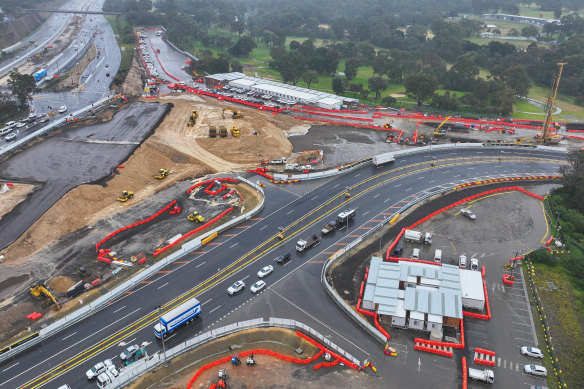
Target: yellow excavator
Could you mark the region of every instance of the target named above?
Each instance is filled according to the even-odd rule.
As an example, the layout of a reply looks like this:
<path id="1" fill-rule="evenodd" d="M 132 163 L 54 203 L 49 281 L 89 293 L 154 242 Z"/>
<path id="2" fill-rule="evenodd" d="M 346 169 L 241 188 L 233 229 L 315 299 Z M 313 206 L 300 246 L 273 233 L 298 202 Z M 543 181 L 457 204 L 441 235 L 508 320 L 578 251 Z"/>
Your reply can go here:
<path id="1" fill-rule="evenodd" d="M 158 175 L 155 176 L 156 179 L 164 179 L 169 173 L 170 172 L 166 169 L 161 168 L 159 171 Z"/>
<path id="2" fill-rule="evenodd" d="M 196 110 L 193 110 L 191 115 L 190 117 L 187 125 L 190 127 L 193 127 L 196 123 L 196 119 L 197 121 L 198 114 Z"/>
<path id="3" fill-rule="evenodd" d="M 234 127 L 231 128 L 231 132 L 234 137 L 236 137 L 240 136 L 240 133 L 239 128 L 234 126 Z"/>
<path id="4" fill-rule="evenodd" d="M 219 128 L 219 133 L 221 137 L 226 137 L 228 136 L 228 132 L 226 126 L 222 125 Z"/>
<path id="5" fill-rule="evenodd" d="M 393 128 L 391 123 L 393 122 L 391 120 L 389 121 L 388 122 L 384 124 L 383 128 L 390 129 L 392 129 Z"/>
<path id="6" fill-rule="evenodd" d="M 202 223 L 205 221 L 204 217 L 200 215 L 197 211 L 194 211 L 194 212 L 190 214 L 187 216 L 188 220 L 194 221 L 198 223 Z"/>
<path id="7" fill-rule="evenodd" d="M 450 119 L 450 116 L 447 116 L 443 121 L 438 127 L 434 129 L 434 133 L 433 134 L 438 137 L 442 137 L 446 135 L 444 133 L 443 131 L 439 131 L 442 126 Z"/>
<path id="8" fill-rule="evenodd" d="M 31 294 L 36 297 L 45 297 L 45 305 L 51 305 L 53 310 L 59 310 L 61 307 L 55 298 L 46 288 L 43 282 L 31 285 L 30 290 Z"/>
<path id="9" fill-rule="evenodd" d="M 226 108 L 223 108 L 222 116 L 224 120 L 225 118 L 225 110 L 232 111 L 232 119 L 239 119 L 244 118 L 244 115 L 240 112 L 236 110 L 231 108 L 225 107 Z"/>
<path id="10" fill-rule="evenodd" d="M 216 137 L 217 133 L 217 130 L 215 126 L 209 126 L 209 137 Z"/>
<path id="11" fill-rule="evenodd" d="M 124 190 L 121 196 L 116 199 L 121 202 L 125 202 L 130 199 L 133 198 L 135 192 L 131 191 Z"/>

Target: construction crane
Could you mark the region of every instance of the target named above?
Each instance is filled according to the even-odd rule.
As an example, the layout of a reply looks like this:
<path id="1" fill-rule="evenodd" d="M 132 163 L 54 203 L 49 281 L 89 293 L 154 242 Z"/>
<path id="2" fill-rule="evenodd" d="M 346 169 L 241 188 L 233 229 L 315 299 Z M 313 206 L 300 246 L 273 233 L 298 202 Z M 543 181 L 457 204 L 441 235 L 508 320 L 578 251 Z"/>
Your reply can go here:
<path id="1" fill-rule="evenodd" d="M 31 285 L 30 291 L 33 296 L 38 297 L 44 296 L 49 302 L 45 305 L 52 305 L 52 309 L 59 310 L 61 307 L 55 298 L 46 288 L 43 282 Z"/>
<path id="2" fill-rule="evenodd" d="M 561 138 L 559 135 L 550 136 L 549 131 L 549 126 L 551 122 L 554 105 L 564 65 L 568 63 L 558 63 L 559 69 L 558 74 L 555 76 L 552 87 L 548 95 L 546 103 L 546 119 L 544 124 L 542 133 L 541 140 L 544 144 L 551 143 L 558 143 Z"/>
<path id="3" fill-rule="evenodd" d="M 222 116 L 224 120 L 225 118 L 225 111 L 228 110 L 233 112 L 232 117 L 232 119 L 240 119 L 244 117 L 244 115 L 238 111 L 234 109 L 226 107 L 223 109 Z"/>
<path id="4" fill-rule="evenodd" d="M 190 127 L 193 127 L 196 123 L 196 122 L 198 115 L 198 114 L 196 110 L 193 110 L 191 115 L 189 118 L 188 124 L 186 124 Z"/>
<path id="5" fill-rule="evenodd" d="M 439 136 L 444 136 L 444 133 L 439 131 L 439 130 L 450 118 L 450 116 L 447 116 L 441 123 L 438 127 L 434 129 L 434 135 Z"/>

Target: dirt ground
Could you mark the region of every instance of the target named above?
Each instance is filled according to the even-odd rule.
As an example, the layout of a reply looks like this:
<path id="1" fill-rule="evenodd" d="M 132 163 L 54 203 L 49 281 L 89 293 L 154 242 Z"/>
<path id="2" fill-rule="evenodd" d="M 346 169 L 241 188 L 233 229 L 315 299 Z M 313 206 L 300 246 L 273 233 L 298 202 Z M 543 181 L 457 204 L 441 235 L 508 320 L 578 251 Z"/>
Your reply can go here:
<path id="1" fill-rule="evenodd" d="M 31 193 L 34 190 L 35 186 L 31 184 L 23 184 L 17 183 L 12 186 L 8 192 L 2 193 L 0 195 L 0 218 L 14 208 L 17 204 L 26 199 L 27 195 Z M 0 189 L 3 184 L 4 183 L 0 183 Z"/>
<path id="2" fill-rule="evenodd" d="M 143 84 L 142 77 L 143 71 L 140 67 L 135 55 L 132 59 L 132 64 L 130 68 L 122 85 L 120 92 L 128 96 L 140 96 L 143 92 Z"/>

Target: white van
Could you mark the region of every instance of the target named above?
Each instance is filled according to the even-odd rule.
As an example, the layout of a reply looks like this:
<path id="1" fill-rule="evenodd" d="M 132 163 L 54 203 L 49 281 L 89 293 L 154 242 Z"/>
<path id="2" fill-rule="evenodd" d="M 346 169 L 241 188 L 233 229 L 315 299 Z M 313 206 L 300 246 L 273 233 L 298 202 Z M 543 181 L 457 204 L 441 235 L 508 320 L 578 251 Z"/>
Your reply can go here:
<path id="1" fill-rule="evenodd" d="M 0 136 L 4 136 L 4 135 L 9 133 L 13 130 L 12 129 L 11 127 L 5 127 L 1 129 L 0 130 Z"/>
<path id="2" fill-rule="evenodd" d="M 17 123 L 14 121 L 10 121 L 6 123 L 5 122 L 5 126 L 9 128 L 10 128 L 14 127 Z"/>
<path id="3" fill-rule="evenodd" d="M 412 258 L 415 259 L 419 259 L 420 251 L 418 248 L 414 248 L 413 251 Z"/>
<path id="4" fill-rule="evenodd" d="M 441 263 L 441 261 L 442 251 L 440 249 L 436 249 L 435 251 L 434 260 L 435 263 Z"/>
<path id="5" fill-rule="evenodd" d="M 467 257 L 464 255 L 460 255 L 459 258 L 459 267 L 463 269 L 466 268 L 467 261 Z"/>

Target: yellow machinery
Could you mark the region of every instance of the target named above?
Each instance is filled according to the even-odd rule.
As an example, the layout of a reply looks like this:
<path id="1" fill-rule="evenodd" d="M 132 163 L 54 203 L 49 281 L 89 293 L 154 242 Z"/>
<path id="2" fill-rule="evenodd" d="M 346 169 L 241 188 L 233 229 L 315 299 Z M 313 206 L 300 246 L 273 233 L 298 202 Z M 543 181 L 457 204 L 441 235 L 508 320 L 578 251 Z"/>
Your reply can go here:
<path id="1" fill-rule="evenodd" d="M 514 142 L 515 145 L 518 145 L 531 144 L 531 138 L 527 137 L 523 138 L 517 138 Z"/>
<path id="2" fill-rule="evenodd" d="M 278 229 L 279 233 L 278 232 L 277 236 L 279 240 L 283 240 L 284 238 L 284 229 L 283 227 L 279 227 Z"/>
<path id="3" fill-rule="evenodd" d="M 232 111 L 232 119 L 240 119 L 244 117 L 244 115 L 240 112 L 231 108 L 225 107 L 223 110 L 222 115 L 223 119 L 225 119 L 225 115 L 224 115 L 226 110 L 231 111 Z"/>
<path id="4" fill-rule="evenodd" d="M 160 170 L 159 168 L 159 172 L 157 176 L 154 177 L 157 179 L 164 179 L 169 173 L 170 172 L 166 169 L 161 168 Z"/>
<path id="5" fill-rule="evenodd" d="M 240 132 L 238 128 L 236 127 L 232 127 L 231 130 L 231 132 L 234 137 L 238 137 L 240 134 Z"/>
<path id="6" fill-rule="evenodd" d="M 196 77 L 201 78 L 202 76 L 195 71 L 193 70 L 192 72 Z"/>
<path id="7" fill-rule="evenodd" d="M 194 221 L 198 223 L 202 223 L 205 221 L 204 217 L 200 215 L 197 211 L 194 211 L 194 212 L 188 215 L 187 218 L 192 221 Z"/>
<path id="8" fill-rule="evenodd" d="M 131 191 L 124 190 L 121 196 L 116 199 L 121 202 L 125 202 L 130 199 L 133 198 L 135 192 Z"/>
<path id="9" fill-rule="evenodd" d="M 228 135 L 227 129 L 226 126 L 222 125 L 219 128 L 219 133 L 221 137 L 227 137 Z"/>
<path id="10" fill-rule="evenodd" d="M 44 283 L 40 283 L 38 284 L 34 284 L 30 287 L 30 291 L 33 296 L 38 297 L 44 296 L 47 301 L 44 305 L 52 305 L 53 310 L 58 310 L 61 308 L 60 304 L 56 301 L 55 297 L 45 288 Z"/>
<path id="11" fill-rule="evenodd" d="M 215 126 L 209 126 L 209 137 L 216 137 L 217 133 L 217 130 Z"/>
<path id="12" fill-rule="evenodd" d="M 191 115 L 190 117 L 187 125 L 190 127 L 193 127 L 196 123 L 196 119 L 197 121 L 198 114 L 196 110 L 193 110 Z"/>
<path id="13" fill-rule="evenodd" d="M 568 63 L 558 63 L 559 69 L 558 73 L 555 78 L 551 89 L 548 95 L 546 103 L 546 119 L 543 127 L 543 131 L 541 136 L 538 141 L 545 144 L 552 143 L 557 144 L 562 138 L 558 135 L 549 135 L 549 127 L 551 123 L 552 117 L 552 113 L 554 108 L 554 104 L 557 94 L 561 77 L 563 70 L 563 66 Z"/>
<path id="14" fill-rule="evenodd" d="M 384 128 L 391 129 L 393 128 L 391 124 L 392 122 L 393 121 L 388 121 L 390 122 L 385 123 L 383 127 Z"/>
<path id="15" fill-rule="evenodd" d="M 445 136 L 444 133 L 439 131 L 439 130 L 450 118 L 450 116 L 449 116 L 444 119 L 444 121 L 435 129 L 434 130 L 434 135 L 439 137 L 444 136 Z"/>

